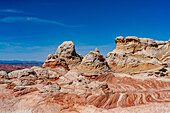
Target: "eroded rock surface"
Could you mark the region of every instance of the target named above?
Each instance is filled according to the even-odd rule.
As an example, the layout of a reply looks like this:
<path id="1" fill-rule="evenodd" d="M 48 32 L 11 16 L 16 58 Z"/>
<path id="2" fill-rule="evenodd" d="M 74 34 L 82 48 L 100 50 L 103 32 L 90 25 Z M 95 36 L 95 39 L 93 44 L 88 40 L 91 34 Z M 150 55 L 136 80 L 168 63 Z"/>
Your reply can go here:
<path id="1" fill-rule="evenodd" d="M 78 70 L 82 73 L 83 73 L 88 76 L 95 75 L 99 75 L 97 74 L 103 73 L 109 71 L 109 68 L 107 63 L 105 59 L 102 54 L 101 54 L 97 48 L 96 47 L 95 51 L 92 51 L 86 55 L 83 59 L 81 63 L 78 67 Z"/>
<path id="2" fill-rule="evenodd" d="M 50 55 L 47 56 L 47 59 L 43 66 L 44 67 L 49 67 L 53 68 L 56 67 L 60 65 L 65 66 L 63 67 L 68 68 L 70 69 L 78 66 L 81 62 L 83 57 L 81 55 L 77 54 L 75 50 L 75 46 L 73 42 L 71 41 L 66 41 L 64 42 L 58 47 L 55 55 L 50 54 Z"/>
<path id="3" fill-rule="evenodd" d="M 58 112 L 64 113 L 69 112 L 84 112 L 90 109 L 95 112 L 105 112 L 109 113 L 120 107 L 126 107 L 137 106 L 150 103 L 160 103 L 164 104 L 164 109 L 161 111 L 169 111 L 168 107 L 170 100 L 170 93 L 169 86 L 170 88 L 170 83 L 169 79 L 162 78 L 162 79 L 145 76 L 146 77 L 131 76 L 131 75 L 116 73 L 109 72 L 106 74 L 100 74 L 95 77 L 86 77 L 82 75 L 77 69 L 72 69 L 66 74 L 62 76 L 58 76 L 55 80 L 49 78 L 49 71 L 45 70 L 44 74 L 38 74 L 37 71 L 33 73 L 35 69 L 40 70 L 45 68 L 39 68 L 34 66 L 34 68 L 26 72 L 26 70 L 19 72 L 19 76 L 11 76 L 11 82 L 7 83 L 5 82 L 0 84 L 0 101 L 1 105 L 0 110 L 3 112 L 24 112 L 28 113 L 35 112 L 46 112 L 48 111 L 53 113 Z M 14 102 L 16 104 L 10 104 Z M 33 103 L 29 105 L 27 103 Z M 94 107 L 90 107 L 91 104 Z M 23 76 L 21 76 L 23 71 Z M 21 82 L 24 80 L 26 82 Z M 46 76 L 44 75 L 46 72 Z"/>
<path id="4" fill-rule="evenodd" d="M 116 112 L 114 113 L 125 112 L 129 113 L 134 112 L 143 113 L 151 112 L 158 113 L 170 111 L 170 80 L 169 78 L 170 70 L 168 62 L 169 54 L 169 42 L 160 42 L 149 39 L 142 39 L 135 37 L 117 37 L 116 40 L 117 46 L 115 50 L 107 55 L 107 61 L 97 48 L 89 53 L 83 58 L 75 52 L 74 44 L 71 42 L 65 42 L 60 46 L 59 46 L 55 55 L 50 54 L 42 67 L 34 67 L 27 69 L 19 70 L 8 73 L 4 71 L 0 71 L 0 112 L 17 113 L 48 113 L 46 112 L 55 113 L 109 113 Z M 121 73 L 114 73 L 116 72 L 123 72 Z"/>
<path id="5" fill-rule="evenodd" d="M 112 71 L 117 72 L 132 72 L 150 69 L 157 68 L 163 66 L 168 66 L 169 68 L 170 56 L 170 40 L 168 41 L 156 41 L 152 39 L 142 38 L 131 36 L 124 38 L 122 36 L 115 38 L 116 45 L 117 43 L 116 49 L 115 49 L 111 52 L 107 54 L 106 59 Z"/>

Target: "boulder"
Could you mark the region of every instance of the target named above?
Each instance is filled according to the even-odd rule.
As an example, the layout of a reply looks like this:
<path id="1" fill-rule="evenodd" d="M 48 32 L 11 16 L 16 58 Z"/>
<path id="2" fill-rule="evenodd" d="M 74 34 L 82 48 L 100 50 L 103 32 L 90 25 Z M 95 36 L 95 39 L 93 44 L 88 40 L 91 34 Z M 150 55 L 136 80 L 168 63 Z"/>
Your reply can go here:
<path id="1" fill-rule="evenodd" d="M 32 69 L 39 78 L 49 78 L 49 74 L 47 69 L 38 67 L 33 67 Z"/>
<path id="2" fill-rule="evenodd" d="M 0 78 L 8 78 L 8 75 L 6 71 L 0 71 Z"/>
<path id="3" fill-rule="evenodd" d="M 78 55 L 77 54 L 75 50 L 75 46 L 73 42 L 71 41 L 66 41 L 62 43 L 57 49 L 56 54 L 57 56 L 69 58 L 70 57 Z"/>
<path id="4" fill-rule="evenodd" d="M 8 72 L 8 76 L 10 79 L 14 78 L 18 78 L 18 79 L 24 76 L 29 76 L 29 75 L 34 73 L 33 69 L 21 69 L 23 70 L 19 70 L 13 71 L 9 73 Z"/>
<path id="5" fill-rule="evenodd" d="M 129 43 L 140 43 L 139 38 L 135 36 L 130 36 L 126 37 L 124 41 L 126 44 Z"/>
<path id="6" fill-rule="evenodd" d="M 55 93 L 59 93 L 60 88 L 61 89 L 59 85 L 57 84 L 53 84 L 51 85 L 47 85 L 45 86 L 41 89 L 39 89 L 41 93 L 49 93 L 47 92 L 52 93 L 54 92 Z"/>
<path id="7" fill-rule="evenodd" d="M 51 70 L 49 70 L 45 68 L 37 67 L 35 66 L 30 69 L 25 69 L 13 71 L 9 73 L 8 74 L 8 78 L 13 79 L 13 78 L 22 79 L 20 78 L 31 76 L 31 75 L 36 76 L 40 78 L 49 78 L 49 74 L 51 74 L 51 76 L 57 76 L 53 74 L 55 73 L 49 72 Z"/>
<path id="8" fill-rule="evenodd" d="M 57 83 L 60 85 L 61 84 L 72 84 L 74 82 L 79 83 L 83 85 L 85 85 L 89 83 L 91 81 L 88 80 L 83 76 L 81 74 L 77 69 L 73 69 L 71 70 L 66 74 L 65 75 L 60 77 Z"/>
<path id="9" fill-rule="evenodd" d="M 116 37 L 115 42 L 116 44 L 120 46 L 120 45 L 124 44 L 124 37 L 120 36 L 118 37 Z"/>

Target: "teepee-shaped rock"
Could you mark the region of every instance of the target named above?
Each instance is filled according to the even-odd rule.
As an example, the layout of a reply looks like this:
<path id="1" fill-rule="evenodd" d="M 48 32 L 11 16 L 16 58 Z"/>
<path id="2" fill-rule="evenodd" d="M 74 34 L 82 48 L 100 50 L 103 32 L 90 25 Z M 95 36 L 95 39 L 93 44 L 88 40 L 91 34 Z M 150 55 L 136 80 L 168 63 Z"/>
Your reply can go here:
<path id="1" fill-rule="evenodd" d="M 107 63 L 105 60 L 105 59 L 102 54 L 100 54 L 98 49 L 96 47 L 95 51 L 92 51 L 86 55 L 83 59 L 81 63 L 78 67 L 78 69 L 80 72 L 85 74 L 86 75 L 90 75 L 88 76 L 99 74 L 105 72 L 109 70 Z"/>
<path id="2" fill-rule="evenodd" d="M 95 48 L 95 52 L 96 52 L 100 53 L 98 49 L 99 48 Z"/>
<path id="3" fill-rule="evenodd" d="M 58 64 L 61 64 L 65 66 L 68 65 L 69 69 L 70 69 L 79 65 L 82 60 L 82 56 L 76 53 L 75 48 L 75 46 L 73 42 L 71 41 L 66 41 L 64 42 L 58 47 L 55 55 L 50 54 L 47 58 L 46 62 L 44 63 L 43 67 L 55 67 L 57 65 L 58 67 Z"/>

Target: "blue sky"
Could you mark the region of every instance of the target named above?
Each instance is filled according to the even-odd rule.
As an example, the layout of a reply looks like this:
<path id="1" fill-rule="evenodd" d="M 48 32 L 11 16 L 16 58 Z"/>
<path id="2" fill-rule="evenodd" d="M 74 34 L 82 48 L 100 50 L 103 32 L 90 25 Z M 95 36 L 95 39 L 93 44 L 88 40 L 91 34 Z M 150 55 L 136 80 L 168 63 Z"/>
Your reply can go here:
<path id="1" fill-rule="evenodd" d="M 75 44 L 77 53 L 84 55 L 93 50 L 97 47 L 105 57 L 106 54 L 114 49 L 115 45 L 114 39 L 118 36 L 134 36 L 146 38 L 151 38 L 157 40 L 161 40 L 166 41 L 170 39 L 170 1 L 168 0 L 4 0 L 0 2 L 0 60 L 28 60 L 45 61 L 47 55 L 51 53 L 54 54 L 58 46 L 64 41 L 73 41 Z"/>

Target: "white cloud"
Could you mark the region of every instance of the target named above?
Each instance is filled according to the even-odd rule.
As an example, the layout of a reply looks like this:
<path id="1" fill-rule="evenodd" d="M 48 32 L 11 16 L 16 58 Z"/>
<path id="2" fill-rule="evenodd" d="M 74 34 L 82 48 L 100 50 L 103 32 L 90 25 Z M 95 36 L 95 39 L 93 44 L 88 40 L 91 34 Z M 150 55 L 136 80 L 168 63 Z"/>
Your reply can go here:
<path id="1" fill-rule="evenodd" d="M 1 19 L 0 18 L 0 22 L 6 22 L 10 23 L 15 22 L 34 22 L 47 23 L 54 24 L 64 27 L 71 27 L 69 28 L 76 27 L 84 27 L 82 26 L 73 26 L 64 24 L 57 21 L 50 20 L 44 19 L 33 17 L 6 17 Z"/>
<path id="2" fill-rule="evenodd" d="M 0 12 L 5 13 L 12 13 L 25 14 L 31 14 L 23 11 L 22 11 L 14 9 L 1 9 Z"/>

